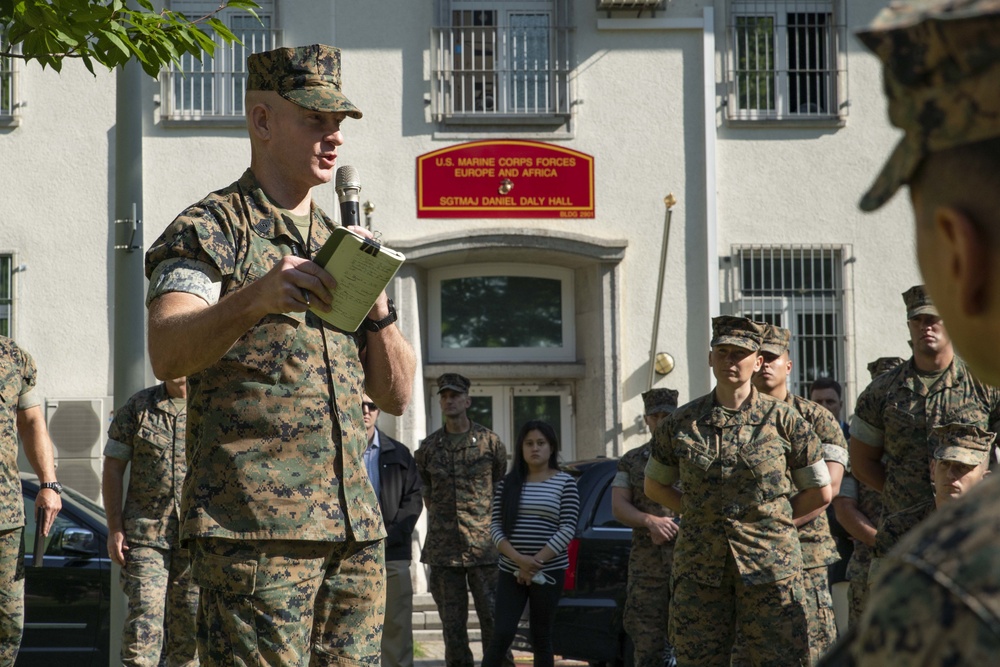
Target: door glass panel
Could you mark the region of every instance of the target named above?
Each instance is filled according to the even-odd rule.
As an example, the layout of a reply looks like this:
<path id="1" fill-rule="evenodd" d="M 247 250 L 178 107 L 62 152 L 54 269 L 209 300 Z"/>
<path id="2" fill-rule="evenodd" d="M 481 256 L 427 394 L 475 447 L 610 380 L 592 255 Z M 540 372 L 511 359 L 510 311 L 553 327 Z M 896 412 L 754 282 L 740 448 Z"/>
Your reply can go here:
<path id="1" fill-rule="evenodd" d="M 513 406 L 515 433 L 515 437 L 524 423 L 530 420 L 542 420 L 548 422 L 555 431 L 560 443 L 563 443 L 563 436 L 561 432 L 561 397 L 553 395 L 523 395 L 513 397 Z"/>
<path id="2" fill-rule="evenodd" d="M 510 348 L 563 347 L 562 296 L 562 284 L 561 280 L 527 276 L 473 276 L 441 280 L 441 344 L 443 348 Z"/>
<path id="3" fill-rule="evenodd" d="M 494 414 L 493 397 L 488 395 L 481 395 L 479 396 L 471 396 L 471 405 L 467 412 L 467 416 L 470 420 L 491 430 L 494 430 Z"/>

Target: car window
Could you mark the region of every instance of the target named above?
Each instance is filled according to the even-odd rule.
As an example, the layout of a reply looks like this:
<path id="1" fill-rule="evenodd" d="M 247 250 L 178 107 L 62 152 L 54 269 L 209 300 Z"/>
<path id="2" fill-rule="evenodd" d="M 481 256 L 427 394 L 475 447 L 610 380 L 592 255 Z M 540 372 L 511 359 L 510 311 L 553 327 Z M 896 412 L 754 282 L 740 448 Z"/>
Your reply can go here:
<path id="1" fill-rule="evenodd" d="M 81 552 L 75 551 L 71 552 L 64 550 L 62 537 L 68 528 L 76 528 L 89 531 L 87 527 L 73 519 L 64 511 L 57 516 L 49 533 L 44 539 L 45 547 L 43 553 L 47 556 L 79 556 Z M 25 557 L 33 556 L 37 529 L 35 515 L 35 498 L 24 495 L 25 511 L 25 524 L 23 533 Z M 31 562 L 27 558 L 25 562 Z"/>
<path id="2" fill-rule="evenodd" d="M 613 516 L 611 498 L 612 492 L 611 479 L 609 479 L 600 490 L 601 494 L 595 510 L 593 525 L 596 528 L 626 528 L 626 526 L 620 522 Z"/>

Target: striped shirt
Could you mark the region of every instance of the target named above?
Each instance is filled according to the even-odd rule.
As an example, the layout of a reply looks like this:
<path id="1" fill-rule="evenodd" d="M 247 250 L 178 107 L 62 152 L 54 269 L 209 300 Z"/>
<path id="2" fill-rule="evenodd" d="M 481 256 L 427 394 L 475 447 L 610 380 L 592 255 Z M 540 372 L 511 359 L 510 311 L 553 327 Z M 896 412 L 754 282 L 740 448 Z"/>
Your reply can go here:
<path id="1" fill-rule="evenodd" d="M 559 571 L 568 567 L 567 546 L 575 534 L 579 511 L 579 496 L 575 478 L 568 473 L 560 471 L 547 480 L 539 482 L 525 482 L 522 488 L 519 512 L 511 535 L 506 535 L 502 528 L 501 496 L 506 478 L 499 483 L 493 502 L 491 530 L 491 538 L 498 547 L 502 539 L 507 539 L 513 548 L 523 555 L 532 556 L 546 546 L 553 550 L 557 555 L 542 566 L 542 571 Z M 518 565 L 501 553 L 499 561 L 499 569 L 512 574 L 518 570 Z"/>

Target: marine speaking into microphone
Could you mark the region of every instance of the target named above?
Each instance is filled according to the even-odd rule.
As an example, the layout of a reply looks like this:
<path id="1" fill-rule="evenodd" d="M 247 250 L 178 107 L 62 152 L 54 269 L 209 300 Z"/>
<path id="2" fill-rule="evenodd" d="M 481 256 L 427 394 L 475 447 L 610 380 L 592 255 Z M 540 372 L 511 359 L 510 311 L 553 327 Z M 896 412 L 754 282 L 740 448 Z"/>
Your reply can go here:
<path id="1" fill-rule="evenodd" d="M 360 225 L 359 212 L 359 196 L 361 189 L 360 179 L 357 170 L 352 166 L 344 165 L 337 170 L 335 181 L 335 187 L 340 204 L 342 226 Z"/>

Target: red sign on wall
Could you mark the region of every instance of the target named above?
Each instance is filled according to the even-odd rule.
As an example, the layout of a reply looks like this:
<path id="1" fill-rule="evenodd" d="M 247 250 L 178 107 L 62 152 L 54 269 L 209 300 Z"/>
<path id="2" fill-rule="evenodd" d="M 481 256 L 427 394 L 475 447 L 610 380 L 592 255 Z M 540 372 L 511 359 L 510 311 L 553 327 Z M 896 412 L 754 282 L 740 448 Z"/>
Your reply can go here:
<path id="1" fill-rule="evenodd" d="M 489 140 L 461 144 L 418 156 L 417 161 L 417 217 L 425 218 L 594 218 L 594 158 L 581 152 L 540 142 L 513 140 Z"/>

